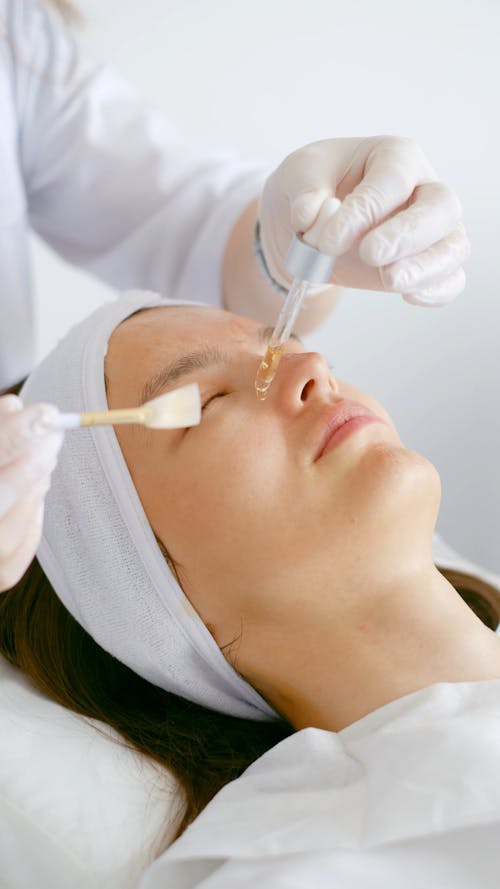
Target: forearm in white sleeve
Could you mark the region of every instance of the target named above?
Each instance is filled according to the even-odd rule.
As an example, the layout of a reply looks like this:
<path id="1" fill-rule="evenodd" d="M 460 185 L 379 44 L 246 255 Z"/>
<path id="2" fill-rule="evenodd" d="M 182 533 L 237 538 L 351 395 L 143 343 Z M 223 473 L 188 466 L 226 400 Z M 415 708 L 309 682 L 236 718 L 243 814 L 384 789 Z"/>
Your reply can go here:
<path id="1" fill-rule="evenodd" d="M 136 90 L 105 66 L 81 59 L 76 44 L 55 15 L 34 0 L 10 0 L 8 21 L 20 131 L 20 151 L 31 225 L 60 255 L 118 288 L 145 288 L 180 298 L 202 299 L 216 305 L 221 303 L 221 266 L 229 234 L 247 205 L 258 196 L 267 173 L 263 166 L 241 161 L 227 154 L 207 156 L 188 147 L 160 113 L 148 107 Z"/>

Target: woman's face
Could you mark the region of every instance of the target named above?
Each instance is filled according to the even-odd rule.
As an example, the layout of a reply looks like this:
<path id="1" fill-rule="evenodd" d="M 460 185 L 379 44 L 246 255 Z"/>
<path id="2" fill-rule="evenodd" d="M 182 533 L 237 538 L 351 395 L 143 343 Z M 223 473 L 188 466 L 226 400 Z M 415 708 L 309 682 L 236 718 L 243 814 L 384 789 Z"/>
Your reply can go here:
<path id="1" fill-rule="evenodd" d="M 327 612 L 335 606 L 326 595 L 335 578 L 338 600 L 339 580 L 345 579 L 344 594 L 348 596 L 349 578 L 360 576 L 372 559 L 383 558 L 392 529 L 399 531 L 414 498 L 431 479 L 435 490 L 437 473 L 431 463 L 403 446 L 388 414 L 373 397 L 340 380 L 333 380 L 321 354 L 307 352 L 299 342 L 290 341 L 266 401 L 258 401 L 253 386 L 259 360 L 266 351 L 258 323 L 213 308 L 183 307 L 158 307 L 138 313 L 120 325 L 111 336 L 106 361 L 109 407 L 131 406 L 191 381 L 199 384 L 204 408 L 200 425 L 184 430 L 157 431 L 135 426 L 116 428 L 120 445 L 150 524 L 173 558 L 183 590 L 222 647 L 265 623 L 277 625 L 296 611 L 299 633 L 305 602 Z M 319 453 L 332 407 L 345 398 L 373 412 L 379 419 L 353 431 L 324 453 Z M 158 390 L 144 392 L 148 380 L 159 380 L 167 367 L 172 371 L 170 382 L 163 381 Z"/>

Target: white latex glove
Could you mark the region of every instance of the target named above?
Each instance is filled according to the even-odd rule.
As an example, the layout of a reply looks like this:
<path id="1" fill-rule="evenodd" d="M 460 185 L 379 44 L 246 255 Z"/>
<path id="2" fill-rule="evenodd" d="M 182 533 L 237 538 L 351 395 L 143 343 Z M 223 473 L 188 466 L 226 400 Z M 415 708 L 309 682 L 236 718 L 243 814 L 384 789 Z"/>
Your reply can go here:
<path id="1" fill-rule="evenodd" d="M 451 302 L 465 287 L 465 274 L 461 264 L 470 256 L 470 246 L 461 219 L 461 205 L 456 193 L 440 181 L 419 146 L 412 140 L 389 136 L 366 138 L 339 138 L 312 143 L 290 154 L 270 176 L 264 186 L 259 209 L 262 247 L 269 271 L 280 284 L 289 288 L 292 279 L 282 264 L 293 235 L 302 232 L 306 241 L 324 253 L 338 256 L 330 283 L 347 287 L 401 293 L 406 301 L 417 305 L 440 306 Z M 330 199 L 334 196 L 342 201 L 341 207 Z"/>
<path id="2" fill-rule="evenodd" d="M 44 425 L 44 421 L 57 414 L 57 410 L 50 405 L 36 405 L 24 408 L 20 399 L 11 394 L 0 398 L 0 592 L 7 590 L 20 579 L 31 562 L 40 541 L 43 517 L 43 502 L 50 483 L 50 475 L 56 464 L 58 451 L 64 438 L 61 432 L 48 430 Z"/>

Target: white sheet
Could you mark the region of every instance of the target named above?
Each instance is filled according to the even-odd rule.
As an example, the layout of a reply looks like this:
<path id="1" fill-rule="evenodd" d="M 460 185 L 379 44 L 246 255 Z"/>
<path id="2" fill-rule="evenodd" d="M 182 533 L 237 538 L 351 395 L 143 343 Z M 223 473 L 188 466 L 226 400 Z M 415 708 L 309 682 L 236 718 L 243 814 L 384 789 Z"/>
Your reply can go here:
<path id="1" fill-rule="evenodd" d="M 424 889 L 498 889 L 500 878 L 498 851 L 500 835 L 500 680 L 466 683 L 440 683 L 392 702 L 338 733 L 307 728 L 284 740 L 250 767 L 243 776 L 223 789 L 182 837 L 152 865 L 140 885 L 141 889 L 310 889 Z"/>

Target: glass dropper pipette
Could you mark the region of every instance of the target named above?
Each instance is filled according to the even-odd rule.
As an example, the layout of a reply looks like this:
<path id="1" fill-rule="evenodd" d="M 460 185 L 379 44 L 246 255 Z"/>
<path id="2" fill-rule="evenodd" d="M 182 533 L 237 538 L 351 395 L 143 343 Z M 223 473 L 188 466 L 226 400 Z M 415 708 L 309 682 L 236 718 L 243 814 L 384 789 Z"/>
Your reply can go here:
<path id="1" fill-rule="evenodd" d="M 280 313 L 264 357 L 259 366 L 255 382 L 256 396 L 263 401 L 266 397 L 277 370 L 286 343 L 291 334 L 310 285 L 327 282 L 331 275 L 336 257 L 324 254 L 304 242 L 301 236 L 294 236 L 285 260 L 285 267 L 293 276 L 293 281 Z"/>

